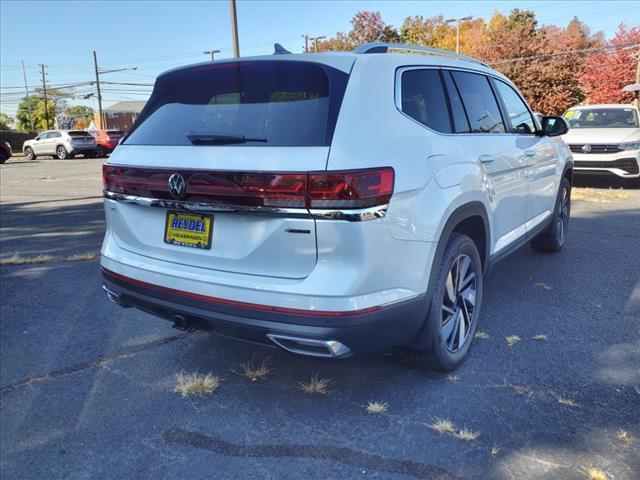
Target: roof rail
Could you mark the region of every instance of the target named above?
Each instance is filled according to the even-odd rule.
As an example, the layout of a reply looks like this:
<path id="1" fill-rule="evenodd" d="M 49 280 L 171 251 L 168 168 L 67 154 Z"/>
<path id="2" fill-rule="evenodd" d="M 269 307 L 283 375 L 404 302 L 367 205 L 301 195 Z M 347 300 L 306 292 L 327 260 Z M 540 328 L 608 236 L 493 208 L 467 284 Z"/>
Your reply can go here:
<path id="1" fill-rule="evenodd" d="M 488 67 L 486 63 L 471 57 L 445 50 L 429 47 L 397 43 L 377 42 L 373 42 L 358 46 L 353 52 L 359 54 L 382 53 L 386 53 L 390 50 L 403 50 L 421 52 L 428 54 L 446 56 L 482 65 Z"/>

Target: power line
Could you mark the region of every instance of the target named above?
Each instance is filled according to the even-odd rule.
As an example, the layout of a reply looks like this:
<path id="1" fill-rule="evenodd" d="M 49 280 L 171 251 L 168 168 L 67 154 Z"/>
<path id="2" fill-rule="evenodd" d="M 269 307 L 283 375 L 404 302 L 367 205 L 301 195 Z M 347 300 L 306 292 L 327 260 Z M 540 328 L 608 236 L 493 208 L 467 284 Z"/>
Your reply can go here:
<path id="1" fill-rule="evenodd" d="M 497 65 L 522 61 L 549 58 L 566 55 L 571 55 L 585 53 L 591 53 L 601 51 L 623 49 L 636 47 L 640 47 L 640 43 L 625 43 L 627 44 L 613 45 L 609 46 L 574 50 L 564 52 L 560 52 L 545 54 L 520 57 L 500 60 L 493 62 L 488 62 L 489 65 Z"/>

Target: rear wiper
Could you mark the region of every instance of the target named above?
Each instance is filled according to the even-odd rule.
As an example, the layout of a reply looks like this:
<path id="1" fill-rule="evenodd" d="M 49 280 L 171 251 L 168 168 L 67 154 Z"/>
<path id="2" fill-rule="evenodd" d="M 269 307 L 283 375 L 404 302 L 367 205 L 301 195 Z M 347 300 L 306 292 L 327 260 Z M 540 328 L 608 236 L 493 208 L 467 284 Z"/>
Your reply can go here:
<path id="1" fill-rule="evenodd" d="M 242 135 L 216 134 L 201 134 L 191 133 L 186 135 L 193 145 L 223 145 L 238 144 L 250 142 L 260 142 L 267 143 L 267 138 L 249 138 Z"/>

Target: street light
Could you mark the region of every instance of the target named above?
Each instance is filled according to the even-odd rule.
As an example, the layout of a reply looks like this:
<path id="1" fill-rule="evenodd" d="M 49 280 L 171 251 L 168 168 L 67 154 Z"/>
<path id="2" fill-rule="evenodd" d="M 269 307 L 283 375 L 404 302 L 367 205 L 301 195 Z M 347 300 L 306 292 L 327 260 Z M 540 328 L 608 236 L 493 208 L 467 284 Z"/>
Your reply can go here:
<path id="1" fill-rule="evenodd" d="M 451 23 L 455 22 L 457 24 L 456 31 L 456 53 L 459 53 L 460 49 L 460 25 L 462 22 L 469 21 L 474 17 L 471 16 L 467 16 L 462 18 L 454 19 L 455 18 L 445 20 L 446 23 Z"/>
<path id="2" fill-rule="evenodd" d="M 221 51 L 217 49 L 215 49 L 211 50 L 202 52 L 207 55 L 211 54 L 211 60 L 213 63 L 214 59 L 214 55 L 217 53 L 220 53 Z"/>
<path id="3" fill-rule="evenodd" d="M 310 37 L 310 40 L 312 40 L 314 44 L 314 53 L 318 53 L 317 52 L 318 41 L 327 38 L 326 36 L 317 36 L 315 37 Z"/>

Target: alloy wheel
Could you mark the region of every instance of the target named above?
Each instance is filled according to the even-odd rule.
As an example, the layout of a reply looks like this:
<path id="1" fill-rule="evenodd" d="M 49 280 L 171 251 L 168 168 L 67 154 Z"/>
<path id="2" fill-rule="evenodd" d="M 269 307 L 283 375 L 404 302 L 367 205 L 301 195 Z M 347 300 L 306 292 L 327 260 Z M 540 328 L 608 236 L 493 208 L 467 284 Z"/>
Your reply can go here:
<path id="1" fill-rule="evenodd" d="M 446 279 L 445 292 L 442 307 L 442 331 L 448 351 L 457 352 L 464 346 L 468 339 L 474 322 L 477 282 L 476 273 L 471 258 L 465 254 L 460 254 L 451 265 Z"/>

